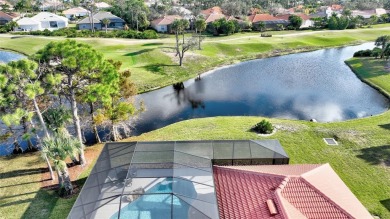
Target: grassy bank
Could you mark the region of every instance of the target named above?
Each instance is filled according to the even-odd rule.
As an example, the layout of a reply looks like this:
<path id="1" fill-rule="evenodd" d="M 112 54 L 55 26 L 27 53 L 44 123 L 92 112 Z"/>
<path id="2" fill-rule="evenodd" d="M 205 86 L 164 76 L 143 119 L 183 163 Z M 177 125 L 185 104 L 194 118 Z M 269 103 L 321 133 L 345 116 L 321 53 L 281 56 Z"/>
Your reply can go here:
<path id="1" fill-rule="evenodd" d="M 198 74 L 202 73 L 219 66 L 235 63 L 245 60 L 299 52 L 331 47 L 355 44 L 367 41 L 374 41 L 379 35 L 390 34 L 390 24 L 386 24 L 364 29 L 336 31 L 288 31 L 272 32 L 273 37 L 267 38 L 263 38 L 259 37 L 259 33 L 241 33 L 230 36 L 216 37 L 209 37 L 204 41 L 202 50 L 194 50 L 187 53 L 184 60 L 184 66 L 180 67 L 173 51 L 174 39 L 170 37 L 156 40 L 107 39 L 81 38 L 76 40 L 92 45 L 96 49 L 104 53 L 106 57 L 121 61 L 123 62 L 123 69 L 131 69 L 133 79 L 139 88 L 140 92 L 146 91 L 195 77 Z M 43 37 L 13 36 L 11 35 L 7 37 L 1 37 L 0 44 L 0 48 L 10 49 L 28 54 L 32 54 L 51 41 L 62 40 L 66 38 L 58 37 Z"/>

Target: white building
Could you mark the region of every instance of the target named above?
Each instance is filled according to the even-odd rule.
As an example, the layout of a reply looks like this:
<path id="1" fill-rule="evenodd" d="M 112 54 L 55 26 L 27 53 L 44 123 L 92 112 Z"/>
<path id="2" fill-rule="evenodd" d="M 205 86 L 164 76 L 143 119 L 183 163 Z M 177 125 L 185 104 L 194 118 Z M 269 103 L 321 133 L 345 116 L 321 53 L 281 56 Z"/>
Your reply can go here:
<path id="1" fill-rule="evenodd" d="M 67 27 L 68 25 L 68 19 L 65 17 L 59 16 L 55 14 L 47 12 L 42 12 L 30 18 L 25 17 L 17 21 L 18 25 L 19 26 L 17 30 L 28 31 L 43 30 L 47 29 L 51 31 Z"/>
<path id="2" fill-rule="evenodd" d="M 90 12 L 88 10 L 81 7 L 75 7 L 77 8 L 72 8 L 64 11 L 62 12 L 68 19 L 82 17 L 88 16 Z"/>

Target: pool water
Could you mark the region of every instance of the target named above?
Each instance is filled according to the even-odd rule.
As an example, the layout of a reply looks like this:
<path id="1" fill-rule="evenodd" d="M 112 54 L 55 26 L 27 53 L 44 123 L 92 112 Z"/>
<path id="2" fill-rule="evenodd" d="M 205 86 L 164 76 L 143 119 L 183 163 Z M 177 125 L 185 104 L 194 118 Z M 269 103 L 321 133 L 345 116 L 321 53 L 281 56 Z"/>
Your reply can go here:
<path id="1" fill-rule="evenodd" d="M 118 212 L 111 216 L 111 219 L 115 219 L 119 218 L 123 219 L 132 218 L 146 219 L 163 218 L 180 218 L 184 219 L 188 218 L 189 210 L 190 206 L 175 195 L 173 193 L 173 187 L 177 185 L 182 186 L 187 186 L 191 183 L 183 180 L 175 179 L 169 177 L 158 183 L 151 188 L 146 191 L 145 194 L 140 197 L 134 201 L 128 204 L 121 209 L 120 216 Z M 187 192 L 186 196 L 187 195 L 195 195 Z M 186 190 L 192 193 L 190 188 Z"/>

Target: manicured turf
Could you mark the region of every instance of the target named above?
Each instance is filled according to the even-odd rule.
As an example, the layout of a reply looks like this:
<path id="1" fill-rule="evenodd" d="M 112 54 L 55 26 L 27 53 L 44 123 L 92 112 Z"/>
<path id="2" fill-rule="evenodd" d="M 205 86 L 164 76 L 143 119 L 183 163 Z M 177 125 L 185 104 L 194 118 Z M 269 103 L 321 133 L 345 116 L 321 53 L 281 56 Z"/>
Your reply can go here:
<path id="1" fill-rule="evenodd" d="M 175 39 L 171 37 L 154 40 L 112 39 L 81 38 L 76 40 L 90 44 L 96 49 L 104 53 L 107 58 L 118 60 L 123 62 L 123 69 L 131 69 L 133 79 L 139 88 L 139 92 L 143 92 L 189 79 L 194 77 L 198 74 L 205 72 L 216 67 L 245 60 L 310 50 L 322 48 L 354 44 L 365 41 L 374 41 L 379 35 L 390 34 L 390 24 L 384 25 L 377 25 L 372 28 L 338 31 L 276 31 L 270 32 L 275 36 L 264 38 L 259 37 L 259 33 L 240 33 L 229 36 L 215 37 L 210 37 L 206 38 L 202 46 L 204 50 L 194 50 L 187 53 L 184 59 L 184 66 L 181 67 L 177 65 L 178 61 L 173 49 Z M 42 37 L 12 36 L 10 37 L 2 37 L 0 41 L 0 47 L 22 52 L 30 55 L 34 53 L 50 41 L 57 40 L 63 40 L 66 38 L 60 37 Z"/>

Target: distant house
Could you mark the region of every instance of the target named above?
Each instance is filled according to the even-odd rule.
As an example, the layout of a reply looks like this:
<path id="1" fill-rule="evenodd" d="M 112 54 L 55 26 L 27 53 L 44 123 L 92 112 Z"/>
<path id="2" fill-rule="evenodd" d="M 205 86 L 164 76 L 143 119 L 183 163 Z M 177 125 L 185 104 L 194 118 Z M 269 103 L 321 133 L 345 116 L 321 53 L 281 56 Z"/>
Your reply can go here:
<path id="1" fill-rule="evenodd" d="M 171 31 L 171 24 L 172 24 L 174 20 L 178 19 L 182 19 L 182 17 L 178 15 L 168 15 L 161 18 L 156 19 L 152 21 L 151 22 L 151 26 L 158 32 L 165 32 L 170 33 Z"/>
<path id="2" fill-rule="evenodd" d="M 223 13 L 222 9 L 218 6 L 217 6 L 204 10 L 201 11 L 200 14 L 201 15 L 204 17 L 208 17 L 211 14 L 223 14 Z"/>
<path id="3" fill-rule="evenodd" d="M 259 28 L 259 24 L 260 22 L 264 22 L 266 30 L 267 29 L 269 29 L 276 28 L 278 24 L 280 24 L 284 26 L 286 26 L 290 23 L 287 20 L 281 19 L 273 16 L 269 14 L 258 14 L 254 15 L 248 16 L 248 20 L 252 23 L 253 28 L 258 30 Z"/>
<path id="4" fill-rule="evenodd" d="M 310 17 L 308 15 L 300 13 L 301 14 L 295 14 L 295 15 L 300 17 L 301 19 L 302 17 L 302 21 L 303 21 L 301 26 L 299 27 L 302 28 L 306 28 L 314 26 L 314 21 L 312 21 Z M 286 15 L 280 15 L 276 16 L 276 18 L 284 20 L 289 21 L 289 17 L 292 15 L 288 15 L 288 14 Z"/>
<path id="5" fill-rule="evenodd" d="M 72 8 L 64 11 L 62 12 L 68 19 L 81 17 L 88 16 L 90 12 L 88 10 L 81 7 L 75 7 L 77 8 Z"/>
<path id="6" fill-rule="evenodd" d="M 0 11 L 0 25 L 3 25 L 8 23 L 9 22 L 15 20 L 13 19 L 15 18 L 10 15 L 4 12 Z"/>
<path id="7" fill-rule="evenodd" d="M 373 219 L 371 215 L 334 171 L 329 164 L 303 164 L 299 165 L 283 165 L 213 166 L 213 171 L 217 201 L 218 203 L 219 217 L 224 219 L 247 218 L 278 219 L 297 219 L 318 218 Z"/>
<path id="8" fill-rule="evenodd" d="M 96 2 L 95 5 L 98 10 L 104 10 L 112 7 L 112 6 L 104 2 Z"/>
<path id="9" fill-rule="evenodd" d="M 42 12 L 30 18 L 26 17 L 21 19 L 17 21 L 18 25 L 18 26 L 17 30 L 28 31 L 44 30 L 47 29 L 51 31 L 67 27 L 68 25 L 68 19 L 65 17 L 59 16 L 55 14 L 47 12 Z"/>
<path id="10" fill-rule="evenodd" d="M 105 29 L 105 25 L 103 24 L 103 20 L 105 19 L 109 19 L 110 21 L 108 28 L 113 29 L 123 29 L 125 24 L 125 21 L 121 18 L 114 15 L 109 12 L 99 12 L 93 15 L 93 19 L 94 29 L 99 30 Z M 77 23 L 78 29 L 81 30 L 89 30 L 92 28 L 91 25 L 91 18 L 90 16 L 83 19 Z"/>

